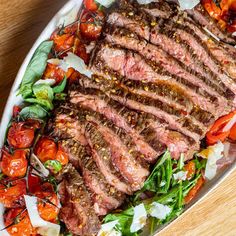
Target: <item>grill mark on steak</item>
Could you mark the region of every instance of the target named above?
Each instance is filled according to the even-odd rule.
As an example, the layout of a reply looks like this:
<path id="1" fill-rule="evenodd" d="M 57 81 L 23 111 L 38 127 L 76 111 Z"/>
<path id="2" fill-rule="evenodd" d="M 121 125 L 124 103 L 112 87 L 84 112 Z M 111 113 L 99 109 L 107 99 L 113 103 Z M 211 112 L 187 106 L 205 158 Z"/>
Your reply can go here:
<path id="1" fill-rule="evenodd" d="M 124 198 L 124 194 L 118 191 L 112 186 L 108 184 L 105 178 L 100 171 L 97 166 L 91 155 L 88 151 L 89 148 L 84 146 L 77 142 L 72 139 L 62 140 L 61 143 L 63 147 L 69 155 L 69 159 L 72 164 L 78 169 L 80 169 L 82 173 L 83 179 L 87 188 L 89 189 L 92 200 L 93 200 L 95 212 L 99 215 L 105 215 L 110 211 L 120 206 L 123 202 Z"/>
<path id="2" fill-rule="evenodd" d="M 149 171 L 145 168 L 143 168 L 139 162 L 135 161 L 135 159 L 130 155 L 128 151 L 116 135 L 116 134 L 106 127 L 104 127 L 97 122 L 96 120 L 91 117 L 87 117 L 88 122 L 86 126 L 86 131 L 85 135 L 88 140 L 91 147 L 94 150 L 102 156 L 105 161 L 109 152 L 111 154 L 112 164 L 117 168 L 122 175 L 129 183 L 132 190 L 135 191 L 141 189 L 147 176 L 149 175 Z"/>
<path id="3" fill-rule="evenodd" d="M 89 236 L 96 235 L 99 230 L 101 224 L 98 218 L 95 213 L 93 206 L 91 204 L 91 199 L 87 190 L 84 185 L 83 179 L 71 164 L 68 164 L 63 170 L 63 180 L 59 186 L 59 193 L 61 197 L 62 208 L 60 210 L 59 218 L 65 223 L 70 232 L 76 235 Z"/>

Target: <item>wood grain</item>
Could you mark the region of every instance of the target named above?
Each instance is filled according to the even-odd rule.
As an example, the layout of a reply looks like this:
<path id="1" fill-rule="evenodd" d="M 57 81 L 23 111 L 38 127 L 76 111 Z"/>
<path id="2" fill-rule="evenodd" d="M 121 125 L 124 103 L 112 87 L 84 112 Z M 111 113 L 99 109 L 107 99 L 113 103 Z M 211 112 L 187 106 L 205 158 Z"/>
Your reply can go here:
<path id="1" fill-rule="evenodd" d="M 61 7 L 67 0 L 0 0 L 0 7 L 1 11 L 0 20 L 0 90 L 0 117 L 1 115 L 12 84 L 15 78 L 17 72 L 24 58 L 35 40 L 51 18 Z M 179 236 L 177 235 L 196 236 L 200 235 L 203 236 L 236 236 L 236 173 L 233 173 L 214 191 L 204 200 L 200 202 L 183 217 L 181 219 L 177 220 L 166 230 L 159 234 L 161 236 Z"/>

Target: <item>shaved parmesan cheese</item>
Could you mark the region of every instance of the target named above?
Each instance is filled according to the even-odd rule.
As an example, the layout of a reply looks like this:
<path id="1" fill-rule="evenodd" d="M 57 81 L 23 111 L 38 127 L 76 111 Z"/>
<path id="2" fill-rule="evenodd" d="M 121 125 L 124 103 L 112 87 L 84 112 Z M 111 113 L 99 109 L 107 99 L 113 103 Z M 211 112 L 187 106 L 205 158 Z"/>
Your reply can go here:
<path id="1" fill-rule="evenodd" d="M 46 79 L 42 80 L 39 80 L 33 85 L 46 84 L 50 86 L 54 85 L 56 81 L 54 80 L 56 79 Z"/>
<path id="2" fill-rule="evenodd" d="M 73 68 L 80 73 L 87 76 L 91 78 L 92 74 L 92 73 L 87 67 L 83 60 L 84 59 L 82 59 L 76 55 L 70 52 L 69 52 L 67 56 L 62 59 L 64 60 L 56 59 L 49 59 L 48 62 L 52 64 L 56 65 L 60 68 L 66 72 L 67 72 L 69 68 Z"/>
<path id="3" fill-rule="evenodd" d="M 180 7 L 181 11 L 182 10 L 192 9 L 200 3 L 200 0 L 178 0 Z"/>
<path id="4" fill-rule="evenodd" d="M 77 20 L 78 16 L 78 8 L 74 7 L 73 8 L 68 11 L 69 12 L 64 13 L 64 15 L 60 17 L 57 23 L 57 26 L 66 26 L 70 24 L 71 24 Z"/>
<path id="5" fill-rule="evenodd" d="M 3 218 L 4 210 L 5 210 L 4 205 L 0 203 L 0 235 L 3 236 L 10 236 L 8 232 L 6 231 L 8 230 L 1 230 L 4 229 L 6 227 L 4 223 L 4 216 Z"/>
<path id="6" fill-rule="evenodd" d="M 118 231 L 114 229 L 117 224 L 119 224 L 119 221 L 117 220 L 103 224 L 102 225 L 100 231 L 98 232 L 98 236 L 122 236 L 121 232 Z"/>
<path id="7" fill-rule="evenodd" d="M 205 172 L 205 177 L 210 180 L 214 178 L 216 174 L 217 169 L 217 165 L 216 162 L 223 157 L 224 147 L 225 146 L 221 143 L 223 142 L 218 142 L 218 143 L 212 146 L 210 146 L 206 149 L 202 151 L 197 155 L 207 159 L 207 162 Z"/>
<path id="8" fill-rule="evenodd" d="M 96 2 L 107 8 L 108 8 L 116 1 L 114 0 L 96 0 Z"/>
<path id="9" fill-rule="evenodd" d="M 232 33 L 232 36 L 235 37 L 236 35 L 236 31 Z"/>
<path id="10" fill-rule="evenodd" d="M 171 212 L 171 208 L 165 205 L 155 202 L 154 201 L 151 205 L 151 207 L 149 211 L 149 213 L 151 216 L 161 220 L 164 220 Z"/>
<path id="11" fill-rule="evenodd" d="M 186 180 L 187 176 L 187 172 L 185 171 L 180 171 L 175 174 L 173 174 L 174 179 L 177 180 Z"/>
<path id="12" fill-rule="evenodd" d="M 138 0 L 136 1 L 140 4 L 148 4 L 152 2 L 155 2 L 155 0 Z"/>
<path id="13" fill-rule="evenodd" d="M 31 165 L 37 170 L 38 170 L 38 171 L 42 176 L 46 177 L 50 174 L 49 170 L 45 167 L 35 154 L 32 154 L 30 160 Z"/>
<path id="14" fill-rule="evenodd" d="M 35 197 L 24 195 L 26 206 L 29 216 L 31 223 L 33 227 L 37 228 L 38 233 L 43 236 L 59 236 L 60 232 L 60 225 L 49 222 L 42 219 L 39 214 L 37 206 L 37 197 Z"/>
<path id="15" fill-rule="evenodd" d="M 147 217 L 147 213 L 144 205 L 143 203 L 135 207 L 134 208 L 134 214 L 132 223 L 130 228 L 130 232 L 132 233 L 136 232 L 144 227 L 146 223 Z"/>
<path id="16" fill-rule="evenodd" d="M 166 181 L 163 180 L 161 181 L 159 186 L 162 187 L 166 185 Z"/>
<path id="17" fill-rule="evenodd" d="M 228 123 L 227 123 L 223 129 L 223 132 L 227 132 L 230 131 L 230 130 L 234 125 L 236 122 L 236 113 Z"/>

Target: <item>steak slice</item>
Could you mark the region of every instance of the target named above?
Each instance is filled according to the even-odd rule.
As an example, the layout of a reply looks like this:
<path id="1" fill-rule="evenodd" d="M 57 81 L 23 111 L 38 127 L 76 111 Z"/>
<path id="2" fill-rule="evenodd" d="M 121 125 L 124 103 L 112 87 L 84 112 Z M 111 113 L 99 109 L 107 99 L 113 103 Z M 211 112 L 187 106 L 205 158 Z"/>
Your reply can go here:
<path id="1" fill-rule="evenodd" d="M 105 159 L 111 159 L 112 165 L 117 169 L 130 185 L 131 189 L 134 191 L 141 189 L 143 185 L 145 180 L 149 174 L 148 169 L 142 166 L 134 157 L 113 131 L 106 127 L 105 127 L 92 117 L 87 117 L 88 122 L 86 128 L 86 136 L 93 151 L 95 150 L 97 154 L 101 156 Z M 110 154 L 111 158 L 108 156 Z"/>
<path id="2" fill-rule="evenodd" d="M 60 210 L 59 218 L 65 223 L 70 232 L 76 235 L 89 236 L 96 235 L 99 230 L 101 224 L 97 216 L 91 203 L 92 202 L 89 194 L 84 185 L 83 179 L 71 164 L 68 164 L 63 170 L 63 179 L 59 186 L 59 193 L 61 197 L 61 201 L 62 207 Z"/>
<path id="3" fill-rule="evenodd" d="M 81 170 L 83 179 L 86 186 L 90 193 L 94 206 L 95 212 L 99 215 L 106 215 L 110 211 L 119 207 L 123 202 L 125 195 L 117 190 L 112 186 L 108 184 L 105 178 L 100 171 L 97 166 L 91 155 L 89 148 L 85 146 L 83 146 L 78 142 L 77 142 L 72 139 L 67 139 L 60 142 L 69 155 L 69 160 L 76 168 Z"/>
<path id="4" fill-rule="evenodd" d="M 186 158 L 190 158 L 192 152 L 182 147 L 193 147 L 192 151 L 193 150 L 197 150 L 196 148 L 199 144 L 190 138 L 180 133 L 170 129 L 167 123 L 162 120 L 159 120 L 154 116 L 148 113 L 131 109 L 126 106 L 122 106 L 121 103 L 117 102 L 109 97 L 112 95 L 108 93 L 106 95 L 98 90 L 98 86 L 102 91 L 116 91 L 120 88 L 108 87 L 109 81 L 104 78 L 99 78 L 95 77 L 93 83 L 90 79 L 82 77 L 80 80 L 81 86 L 83 86 L 82 90 L 78 88 L 73 90 L 72 91 L 72 103 L 79 103 L 81 106 L 92 109 L 98 112 L 103 114 L 109 119 L 116 123 L 117 126 L 122 128 L 116 132 L 120 135 L 124 133 L 121 129 L 125 129 L 130 134 L 134 133 L 133 130 L 135 130 L 136 135 L 139 134 L 139 137 L 141 137 L 157 152 L 156 155 L 160 155 L 166 150 L 166 146 L 171 149 L 171 153 L 173 157 L 178 158 L 180 151 L 185 154 Z M 156 137 L 158 135 L 153 136 L 143 135 L 142 131 L 147 128 L 152 124 L 157 122 L 161 124 L 162 128 L 165 133 L 167 138 L 162 143 L 162 139 L 160 136 Z M 184 140 L 187 144 L 182 146 L 181 142 L 168 141 L 168 137 L 172 138 L 172 133 L 177 133 L 181 140 Z M 130 138 L 119 137 L 123 140 L 129 139 Z M 103 125 L 106 125 L 110 122 L 105 122 L 107 123 Z M 107 86 L 103 86 L 104 83 Z"/>

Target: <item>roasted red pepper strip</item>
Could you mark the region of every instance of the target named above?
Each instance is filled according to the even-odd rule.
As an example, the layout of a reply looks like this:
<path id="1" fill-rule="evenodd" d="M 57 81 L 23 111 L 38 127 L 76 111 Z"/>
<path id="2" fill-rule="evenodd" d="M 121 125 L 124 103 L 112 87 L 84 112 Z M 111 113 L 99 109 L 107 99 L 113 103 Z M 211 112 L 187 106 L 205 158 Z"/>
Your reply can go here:
<path id="1" fill-rule="evenodd" d="M 199 191 L 203 185 L 205 181 L 203 177 L 201 176 L 198 180 L 195 186 L 188 192 L 187 196 L 185 196 L 184 201 L 185 204 L 188 204 L 196 195 Z"/>
<path id="2" fill-rule="evenodd" d="M 230 113 L 229 114 L 218 119 L 207 133 L 206 136 L 207 144 L 209 145 L 213 145 L 219 141 L 223 142 L 229 136 L 230 132 L 231 131 L 224 132 L 222 131 L 225 126 L 232 118 L 236 113 L 236 111 Z"/>

